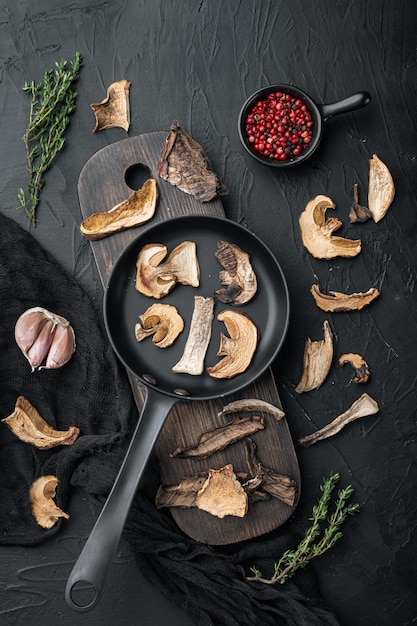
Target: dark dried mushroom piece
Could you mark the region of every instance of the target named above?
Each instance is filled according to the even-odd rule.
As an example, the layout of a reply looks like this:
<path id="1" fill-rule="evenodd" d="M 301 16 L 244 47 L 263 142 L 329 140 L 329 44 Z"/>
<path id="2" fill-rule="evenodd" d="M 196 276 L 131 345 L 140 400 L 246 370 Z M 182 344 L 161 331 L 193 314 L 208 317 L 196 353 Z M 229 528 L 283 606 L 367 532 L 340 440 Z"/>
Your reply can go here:
<path id="1" fill-rule="evenodd" d="M 353 187 L 353 195 L 354 199 L 349 212 L 349 219 L 351 223 L 362 223 L 373 217 L 372 214 L 368 208 L 368 207 L 359 204 L 359 198 L 358 185 L 355 183 Z"/>
<path id="2" fill-rule="evenodd" d="M 313 284 L 310 290 L 317 306 L 322 310 L 326 312 L 331 312 L 335 313 L 340 312 L 344 312 L 362 309 L 376 299 L 380 294 L 379 290 L 375 288 L 371 288 L 366 292 L 361 292 L 348 294 L 340 292 L 331 291 L 327 294 L 322 293 L 318 285 Z"/>
<path id="3" fill-rule="evenodd" d="M 157 166 L 158 175 L 172 185 L 193 196 L 200 202 L 207 202 L 217 197 L 228 193 L 227 188 L 219 182 L 217 175 L 212 171 L 210 163 L 200 144 L 191 137 L 179 126 L 178 122 L 174 121 L 171 125 L 169 134 L 164 143 Z"/>
<path id="4" fill-rule="evenodd" d="M 223 450 L 230 445 L 260 430 L 264 429 L 264 418 L 257 416 L 247 416 L 237 418 L 225 425 L 212 429 L 201 434 L 196 444 L 188 447 L 178 447 L 171 455 L 172 457 L 185 458 L 195 458 L 204 459 L 219 451 Z"/>
<path id="5" fill-rule="evenodd" d="M 256 444 L 248 437 L 245 442 L 246 448 L 246 457 L 249 473 L 253 478 L 260 479 L 260 483 L 257 485 L 257 489 L 260 489 L 290 506 L 294 506 L 297 495 L 297 489 L 296 482 L 291 478 L 282 474 L 278 473 L 271 469 L 263 466 L 256 456 Z"/>
<path id="6" fill-rule="evenodd" d="M 307 448 L 317 442 L 333 436 L 342 430 L 346 425 L 355 420 L 364 417 L 375 414 L 379 411 L 378 403 L 367 394 L 363 393 L 351 406 L 347 411 L 337 417 L 324 427 L 309 435 L 299 438 L 298 444 Z"/>
<path id="7" fill-rule="evenodd" d="M 223 407 L 223 409 L 218 414 L 218 418 L 227 414 L 246 411 L 254 411 L 265 412 L 273 416 L 278 421 L 282 419 L 285 415 L 284 411 L 268 402 L 257 398 L 252 398 L 248 399 L 244 398 L 229 403 Z"/>
<path id="8" fill-rule="evenodd" d="M 361 355 L 354 353 L 345 353 L 339 357 L 338 363 L 342 367 L 347 364 L 350 364 L 355 371 L 355 375 L 352 382 L 359 383 L 365 383 L 369 380 L 370 374 L 370 370 L 368 365 Z"/>
<path id="9" fill-rule="evenodd" d="M 257 279 L 251 264 L 249 255 L 236 245 L 220 240 L 217 245 L 215 256 L 220 265 L 224 268 L 220 273 L 220 283 L 225 287 L 215 292 L 215 296 L 220 302 L 236 306 L 240 306 L 250 301 L 256 293 L 257 289 Z"/>
<path id="10" fill-rule="evenodd" d="M 184 478 L 179 484 L 173 485 L 160 485 L 155 496 L 155 504 L 157 508 L 170 507 L 177 507 L 188 508 L 195 507 L 197 494 L 200 491 L 208 477 L 208 471 L 206 472 L 201 472 L 191 477 Z"/>

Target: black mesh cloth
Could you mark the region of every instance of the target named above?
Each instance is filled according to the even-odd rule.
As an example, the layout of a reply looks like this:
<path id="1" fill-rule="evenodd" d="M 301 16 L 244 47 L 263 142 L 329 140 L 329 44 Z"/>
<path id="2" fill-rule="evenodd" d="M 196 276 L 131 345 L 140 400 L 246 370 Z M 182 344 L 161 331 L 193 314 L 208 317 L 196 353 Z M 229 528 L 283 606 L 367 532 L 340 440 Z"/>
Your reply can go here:
<path id="1" fill-rule="evenodd" d="M 49 531 L 39 527 L 33 517 L 28 496 L 29 486 L 39 475 L 54 474 L 59 480 L 55 501 L 65 512 L 72 486 L 84 489 L 94 500 L 103 502 L 110 490 L 127 449 L 128 442 L 137 418 L 137 411 L 126 374 L 114 355 L 104 331 L 103 321 L 85 292 L 30 235 L 10 219 L 0 214 L 0 420 L 12 413 L 18 396 L 23 395 L 53 427 L 63 431 L 73 424 L 81 429 L 80 437 L 71 445 L 42 451 L 17 439 L 4 423 L 0 423 L 0 544 L 29 545 L 46 540 L 61 530 L 60 522 Z M 337 626 L 338 622 L 322 602 L 311 571 L 301 572 L 294 581 L 279 587 L 245 581 L 245 572 L 253 564 L 267 572 L 272 566 L 275 557 L 293 544 L 295 539 L 279 535 L 220 550 L 195 542 L 180 531 L 167 511 L 158 511 L 152 502 L 158 483 L 157 466 L 151 461 L 134 500 L 124 532 L 134 552 L 137 564 L 143 575 L 171 601 L 182 609 L 199 626 L 220 625 L 235 626 L 258 625 Z M 41 306 L 67 318 L 75 329 L 76 351 L 69 363 L 57 370 L 33 371 L 14 340 L 14 326 L 21 313 L 34 306 Z"/>

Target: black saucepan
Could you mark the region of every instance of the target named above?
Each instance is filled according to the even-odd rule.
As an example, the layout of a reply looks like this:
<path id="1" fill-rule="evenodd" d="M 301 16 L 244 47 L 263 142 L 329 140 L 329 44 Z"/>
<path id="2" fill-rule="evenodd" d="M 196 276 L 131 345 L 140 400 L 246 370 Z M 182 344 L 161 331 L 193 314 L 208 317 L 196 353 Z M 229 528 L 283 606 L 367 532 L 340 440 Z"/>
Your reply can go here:
<path id="1" fill-rule="evenodd" d="M 238 132 L 243 146 L 250 155 L 261 163 L 278 168 L 290 167 L 304 162 L 316 151 L 322 138 L 324 122 L 336 115 L 359 109 L 367 105 L 371 100 L 370 94 L 365 91 L 361 91 L 335 103 L 327 104 L 318 104 L 307 94 L 299 88 L 284 84 L 274 84 L 260 89 L 250 96 L 241 108 L 238 119 Z M 284 161 L 269 158 L 254 150 L 245 131 L 245 120 L 257 101 L 263 100 L 271 94 L 278 92 L 287 93 L 301 100 L 307 107 L 312 117 L 313 125 L 313 134 L 311 143 L 300 155 Z"/>
<path id="2" fill-rule="evenodd" d="M 189 215 L 166 220 L 150 227 L 131 242 L 116 261 L 109 279 L 104 299 L 104 314 L 107 333 L 117 356 L 130 372 L 145 386 L 147 391 L 143 410 L 122 467 L 104 507 L 70 575 L 66 589 L 66 601 L 72 608 L 82 611 L 91 609 L 97 602 L 118 544 L 134 494 L 156 439 L 171 408 L 178 402 L 210 400 L 238 392 L 260 376 L 276 357 L 285 339 L 289 318 L 289 299 L 287 285 L 278 261 L 260 239 L 243 227 L 225 218 L 200 215 Z M 181 357 L 187 337 L 194 304 L 194 295 L 211 296 L 220 287 L 219 274 L 221 268 L 214 255 L 219 239 L 235 244 L 250 255 L 251 263 L 257 277 L 258 285 L 255 297 L 238 310 L 246 313 L 258 327 L 259 342 L 253 359 L 245 372 L 227 380 L 214 379 L 206 373 L 198 376 L 174 373 L 171 368 Z M 177 284 L 170 294 L 158 301 L 176 306 L 185 323 L 185 329 L 173 346 L 165 349 L 157 348 L 149 338 L 138 344 L 134 331 L 138 318 L 155 300 L 140 294 L 135 288 L 137 254 L 146 243 L 161 243 L 167 246 L 168 254 L 176 245 L 186 240 L 195 242 L 200 269 L 200 284 L 198 288 Z M 214 319 L 211 340 L 205 360 L 205 366 L 217 364 L 220 333 L 227 334 L 224 324 Z M 89 585 L 89 600 L 77 601 L 79 589 Z M 216 302 L 214 315 L 231 306 Z"/>

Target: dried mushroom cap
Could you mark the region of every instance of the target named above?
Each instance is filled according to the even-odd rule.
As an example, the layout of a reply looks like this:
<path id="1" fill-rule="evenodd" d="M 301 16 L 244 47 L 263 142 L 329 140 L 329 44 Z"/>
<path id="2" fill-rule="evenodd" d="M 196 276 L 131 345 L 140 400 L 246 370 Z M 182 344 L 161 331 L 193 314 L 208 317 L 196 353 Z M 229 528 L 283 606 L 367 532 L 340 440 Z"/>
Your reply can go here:
<path id="1" fill-rule="evenodd" d="M 361 355 L 354 353 L 345 353 L 340 356 L 338 362 L 341 367 L 349 363 L 355 371 L 355 375 L 352 382 L 359 383 L 365 383 L 369 380 L 370 374 L 370 370 L 368 365 Z"/>
<path id="2" fill-rule="evenodd" d="M 220 272 L 220 283 L 226 287 L 218 290 L 214 293 L 220 302 L 230 304 L 234 306 L 240 306 L 250 301 L 256 293 L 257 289 L 257 279 L 251 264 L 249 255 L 234 244 L 223 241 L 218 241 L 215 257 L 224 270 Z"/>
<path id="3" fill-rule="evenodd" d="M 220 335 L 220 347 L 216 355 L 224 357 L 218 363 L 211 367 L 207 367 L 207 371 L 210 376 L 220 379 L 233 377 L 245 371 L 249 366 L 257 346 L 258 336 L 258 331 L 253 321 L 246 314 L 232 310 L 224 310 L 217 315 L 218 321 L 223 321 L 230 336 Z"/>
<path id="4" fill-rule="evenodd" d="M 54 429 L 42 418 L 38 412 L 24 396 L 18 396 L 14 411 L 9 417 L 0 420 L 6 424 L 16 437 L 25 442 L 31 444 L 40 449 L 48 449 L 62 445 L 71 445 L 77 438 L 80 432 L 79 428 L 72 426 L 66 431 L 59 431 Z"/>
<path id="5" fill-rule="evenodd" d="M 130 115 L 129 94 L 131 81 L 124 79 L 113 83 L 108 87 L 106 99 L 99 103 L 94 103 L 90 105 L 94 113 L 97 122 L 92 132 L 100 131 L 108 128 L 117 127 L 122 127 L 127 133 L 130 125 Z"/>
<path id="6" fill-rule="evenodd" d="M 33 482 L 30 488 L 29 493 L 30 500 L 32 507 L 32 512 L 37 522 L 42 528 L 49 529 L 53 527 L 57 522 L 59 518 L 69 519 L 69 515 L 61 510 L 55 503 L 53 499 L 56 493 L 56 488 L 58 484 L 58 480 L 53 474 L 40 477 Z"/>
<path id="7" fill-rule="evenodd" d="M 395 186 L 390 172 L 388 168 L 379 158 L 375 153 L 369 162 L 370 168 L 369 172 L 368 195 L 368 207 L 373 219 L 377 224 L 386 214 L 394 198 L 395 192 Z"/>
<path id="8" fill-rule="evenodd" d="M 193 196 L 200 202 L 206 202 L 212 200 L 218 196 L 228 193 L 227 187 L 220 183 L 216 175 L 212 170 L 208 159 L 201 146 L 180 127 L 175 120 L 171 125 L 169 134 L 163 146 L 157 167 L 158 175 L 172 185 L 176 186 L 184 192 Z"/>
<path id="9" fill-rule="evenodd" d="M 139 342 L 152 335 L 152 341 L 158 348 L 165 348 L 173 344 L 173 343 L 184 328 L 184 322 L 174 305 L 155 303 L 148 308 L 143 314 L 139 316 L 140 323 L 136 324 L 135 329 L 135 334 L 136 338 Z"/>
<path id="10" fill-rule="evenodd" d="M 296 393 L 302 393 L 318 389 L 322 385 L 328 374 L 331 366 L 333 355 L 333 337 L 329 323 L 325 320 L 323 326 L 324 332 L 324 336 L 323 340 L 317 341 L 312 341 L 309 337 L 305 345 L 302 377 L 299 383 L 295 389 Z"/>
<path id="11" fill-rule="evenodd" d="M 186 373 L 192 375 L 199 375 L 203 373 L 204 369 L 204 362 L 211 336 L 214 305 L 214 299 L 210 297 L 206 298 L 202 296 L 194 296 L 194 307 L 188 336 L 181 359 L 172 367 L 172 371 L 178 373 Z"/>
<path id="12" fill-rule="evenodd" d="M 240 517 L 244 517 L 248 509 L 248 497 L 241 484 L 236 477 L 231 463 L 218 470 L 210 469 L 208 477 L 196 497 L 196 506 L 200 509 L 220 518 L 230 515 Z"/>
<path id="13" fill-rule="evenodd" d="M 348 239 L 337 236 L 333 236 L 333 232 L 337 230 L 342 226 L 342 222 L 336 217 L 325 219 L 326 210 L 329 208 L 335 208 L 335 205 L 329 197 L 322 195 L 318 195 L 308 202 L 304 210 L 301 214 L 299 220 L 303 244 L 306 248 L 314 257 L 322 259 L 330 259 L 336 257 L 353 257 L 359 254 L 361 250 L 361 241 Z"/>
<path id="14" fill-rule="evenodd" d="M 196 254 L 196 243 L 189 241 L 184 241 L 174 248 L 164 263 L 161 263 L 167 254 L 167 246 L 157 243 L 145 245 L 138 254 L 136 265 L 137 270 L 135 288 L 144 295 L 158 299 L 162 298 L 170 292 L 178 282 L 185 285 L 199 286 L 200 270 Z"/>
<path id="15" fill-rule="evenodd" d="M 148 179 L 140 189 L 135 191 L 126 199 L 108 211 L 94 213 L 87 218 L 81 223 L 80 228 L 81 233 L 89 240 L 98 240 L 106 237 L 116 232 L 139 225 L 148 221 L 152 218 L 155 212 L 158 200 L 158 191 L 155 179 Z"/>
<path id="16" fill-rule="evenodd" d="M 377 288 L 371 288 L 366 292 L 362 292 L 347 294 L 340 292 L 331 291 L 327 294 L 322 293 L 317 285 L 313 284 L 310 290 L 317 306 L 322 310 L 328 312 L 343 312 L 362 309 L 369 304 L 381 294 Z"/>

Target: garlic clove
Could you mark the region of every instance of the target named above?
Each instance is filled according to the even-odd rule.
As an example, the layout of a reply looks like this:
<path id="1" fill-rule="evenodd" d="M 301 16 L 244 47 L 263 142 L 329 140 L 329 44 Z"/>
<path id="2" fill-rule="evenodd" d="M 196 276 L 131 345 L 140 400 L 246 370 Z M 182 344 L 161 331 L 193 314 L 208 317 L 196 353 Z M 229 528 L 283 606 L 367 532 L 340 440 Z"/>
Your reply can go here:
<path id="1" fill-rule="evenodd" d="M 29 349 L 33 344 L 38 336 L 40 331 L 48 319 L 42 312 L 42 310 L 39 306 L 28 310 L 20 316 L 15 325 L 15 339 L 18 345 L 26 356 Z"/>
<path id="2" fill-rule="evenodd" d="M 55 325 L 52 320 L 48 319 L 42 327 L 34 343 L 28 351 L 26 356 L 32 368 L 32 372 L 38 367 L 39 367 L 46 357 L 47 356 L 53 340 L 54 335 Z"/>
<path id="3" fill-rule="evenodd" d="M 56 369 L 66 364 L 71 358 L 75 350 L 75 333 L 70 325 L 65 326 L 57 325 L 55 331 L 52 342 L 47 355 L 46 364 L 39 369 Z"/>

